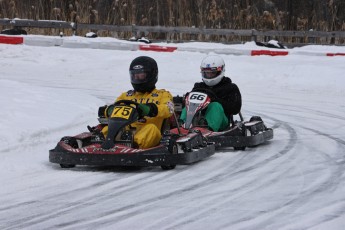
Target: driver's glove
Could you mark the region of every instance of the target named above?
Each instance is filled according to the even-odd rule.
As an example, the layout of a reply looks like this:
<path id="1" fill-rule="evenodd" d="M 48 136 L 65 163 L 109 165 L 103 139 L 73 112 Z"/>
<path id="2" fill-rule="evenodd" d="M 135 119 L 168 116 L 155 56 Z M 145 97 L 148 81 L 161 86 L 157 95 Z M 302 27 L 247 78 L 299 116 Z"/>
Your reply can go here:
<path id="1" fill-rule="evenodd" d="M 157 116 L 158 112 L 158 108 L 157 108 L 156 104 L 152 103 L 148 103 L 146 104 L 140 104 L 137 106 L 138 112 L 140 117 L 146 116 L 153 117 Z"/>
<path id="2" fill-rule="evenodd" d="M 112 104 L 106 107 L 104 113 L 106 118 L 107 117 L 111 117 L 112 112 L 113 113 L 115 106 L 116 105 Z"/>
<path id="3" fill-rule="evenodd" d="M 106 113 L 105 113 L 108 106 L 106 105 L 99 107 L 98 112 L 98 117 L 106 117 Z"/>

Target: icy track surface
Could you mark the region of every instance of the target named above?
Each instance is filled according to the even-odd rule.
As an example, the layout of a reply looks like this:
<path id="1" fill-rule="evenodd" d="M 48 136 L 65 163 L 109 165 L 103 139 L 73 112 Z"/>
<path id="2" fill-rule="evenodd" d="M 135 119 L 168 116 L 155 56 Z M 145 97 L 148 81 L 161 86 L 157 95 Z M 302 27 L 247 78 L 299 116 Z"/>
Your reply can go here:
<path id="1" fill-rule="evenodd" d="M 253 115 L 260 115 L 268 126 L 274 128 L 274 139 L 264 145 L 242 151 L 224 149 L 204 161 L 189 166 L 177 166 L 175 170 L 163 171 L 158 167 L 134 169 L 95 167 L 78 167 L 66 170 L 48 162 L 48 151 L 55 146 L 62 136 L 71 135 L 86 131 L 86 125 L 95 125 L 98 106 L 109 104 L 123 91 L 130 89 L 128 66 L 132 59 L 141 55 L 147 55 L 156 59 L 159 66 L 159 81 L 156 87 L 168 89 L 175 95 L 181 95 L 191 89 L 194 82 L 200 80 L 199 65 L 205 54 L 184 52 L 164 53 L 84 49 L 74 49 L 55 47 L 8 46 L 0 44 L 0 118 L 1 133 L 0 138 L 0 230 L 27 229 L 176 229 L 180 230 L 203 229 L 275 229 L 316 229 L 339 230 L 345 227 L 345 79 L 345 57 L 298 56 L 274 57 L 258 57 L 223 55 L 226 63 L 226 72 L 239 87 L 243 97 L 243 114 L 246 120 Z M 318 47 L 309 47 L 314 51 Z M 207 43 L 209 48 L 214 44 Z"/>

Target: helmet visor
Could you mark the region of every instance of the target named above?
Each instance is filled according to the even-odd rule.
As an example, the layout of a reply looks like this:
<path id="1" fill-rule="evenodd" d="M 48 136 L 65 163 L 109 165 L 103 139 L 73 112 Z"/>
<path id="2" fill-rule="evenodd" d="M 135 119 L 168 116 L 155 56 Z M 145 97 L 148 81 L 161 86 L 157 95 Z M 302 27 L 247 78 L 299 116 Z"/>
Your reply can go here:
<path id="1" fill-rule="evenodd" d="M 208 79 L 213 79 L 220 75 L 223 69 L 223 67 L 211 67 L 209 68 L 201 68 L 201 73 L 203 78 Z"/>
<path id="2" fill-rule="evenodd" d="M 143 69 L 138 69 L 140 70 L 131 70 L 129 71 L 130 73 L 131 82 L 135 84 L 139 84 L 144 83 L 148 81 L 148 76 L 147 72 Z"/>

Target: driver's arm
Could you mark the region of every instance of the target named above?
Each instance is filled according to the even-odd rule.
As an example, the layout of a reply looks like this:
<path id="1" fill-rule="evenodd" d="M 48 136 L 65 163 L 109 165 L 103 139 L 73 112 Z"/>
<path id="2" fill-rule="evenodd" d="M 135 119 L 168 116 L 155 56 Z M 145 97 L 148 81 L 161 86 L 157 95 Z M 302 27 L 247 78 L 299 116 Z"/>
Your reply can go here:
<path id="1" fill-rule="evenodd" d="M 159 103 L 155 105 L 157 105 L 158 112 L 157 113 L 157 117 L 165 118 L 169 118 L 173 113 L 174 109 L 173 98 L 170 92 L 163 90 L 160 91 Z"/>

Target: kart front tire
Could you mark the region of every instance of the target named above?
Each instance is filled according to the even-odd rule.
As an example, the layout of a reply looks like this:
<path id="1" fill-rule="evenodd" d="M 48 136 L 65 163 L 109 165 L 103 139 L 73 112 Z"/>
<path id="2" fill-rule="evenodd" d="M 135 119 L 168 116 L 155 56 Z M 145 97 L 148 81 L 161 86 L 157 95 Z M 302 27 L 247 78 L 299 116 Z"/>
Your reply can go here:
<path id="1" fill-rule="evenodd" d="M 160 167 L 164 170 L 170 170 L 175 169 L 176 165 L 163 165 Z"/>
<path id="2" fill-rule="evenodd" d="M 245 146 L 243 147 L 234 147 L 234 150 L 239 151 L 237 150 L 244 151 L 245 151 L 246 147 Z"/>
<path id="3" fill-rule="evenodd" d="M 60 164 L 60 167 L 63 168 L 73 168 L 77 165 L 71 164 Z"/>

